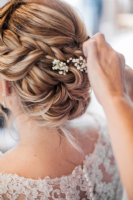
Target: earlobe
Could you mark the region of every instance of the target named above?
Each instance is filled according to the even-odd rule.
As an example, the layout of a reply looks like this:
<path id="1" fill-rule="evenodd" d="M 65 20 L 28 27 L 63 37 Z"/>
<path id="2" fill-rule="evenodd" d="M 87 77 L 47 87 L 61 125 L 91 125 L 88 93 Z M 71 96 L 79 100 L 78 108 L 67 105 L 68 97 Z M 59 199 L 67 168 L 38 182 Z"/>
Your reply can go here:
<path id="1" fill-rule="evenodd" d="M 12 93 L 12 85 L 10 81 L 7 81 L 8 93 L 8 95 L 11 95 Z"/>
<path id="2" fill-rule="evenodd" d="M 11 95 L 12 91 L 12 87 L 10 82 L 4 79 L 2 79 L 2 86 L 3 92 L 5 96 L 6 97 Z"/>

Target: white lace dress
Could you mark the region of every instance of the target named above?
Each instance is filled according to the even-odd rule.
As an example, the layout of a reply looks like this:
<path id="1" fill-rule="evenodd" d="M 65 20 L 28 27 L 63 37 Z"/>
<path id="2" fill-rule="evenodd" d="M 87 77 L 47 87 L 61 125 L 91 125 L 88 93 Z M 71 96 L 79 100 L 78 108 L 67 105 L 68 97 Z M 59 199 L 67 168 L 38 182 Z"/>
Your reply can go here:
<path id="1" fill-rule="evenodd" d="M 123 195 L 123 188 L 120 180 L 118 171 L 115 162 L 112 151 L 111 146 L 109 142 L 109 138 L 104 135 L 107 135 L 107 129 L 102 128 L 99 133 L 99 140 L 95 145 L 95 149 L 93 153 L 86 156 L 83 163 L 83 166 L 77 166 L 69 176 L 63 176 L 59 178 L 52 179 L 48 176 L 43 179 L 36 180 L 24 178 L 25 177 L 20 177 L 16 174 L 8 174 L 4 172 L 0 172 L 0 200 L 60 200 L 121 200 Z M 1 152 L 0 156 L 2 156 Z"/>

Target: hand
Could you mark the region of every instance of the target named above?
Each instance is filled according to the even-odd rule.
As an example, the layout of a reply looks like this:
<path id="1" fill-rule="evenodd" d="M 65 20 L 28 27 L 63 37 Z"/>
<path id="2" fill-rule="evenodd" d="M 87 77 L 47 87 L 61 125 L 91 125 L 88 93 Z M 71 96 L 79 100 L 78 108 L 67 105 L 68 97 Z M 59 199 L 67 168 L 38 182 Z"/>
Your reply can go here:
<path id="1" fill-rule="evenodd" d="M 132 101 L 133 103 L 133 71 L 130 67 L 126 65 L 125 72 L 126 81 L 128 93 L 130 97 L 130 98 Z"/>
<path id="2" fill-rule="evenodd" d="M 83 47 L 84 53 L 87 58 L 88 74 L 91 85 L 98 100 L 103 107 L 107 119 L 108 127 L 109 132 L 113 150 L 117 163 L 118 168 L 121 176 L 121 179 L 129 197 L 129 199 L 133 199 L 133 191 L 132 187 L 133 183 L 133 131 L 133 105 L 129 97 L 128 92 L 132 98 L 133 94 L 131 86 L 133 74 L 131 69 L 125 67 L 125 61 L 124 56 L 113 50 L 109 44 L 105 40 L 104 36 L 101 34 L 97 34 L 89 40 L 84 43 Z M 125 84 L 127 79 L 127 85 Z"/>
<path id="3" fill-rule="evenodd" d="M 123 97 L 128 96 L 127 87 L 126 88 L 125 69 L 125 60 L 123 55 L 117 52 L 107 43 L 103 34 L 99 33 L 95 35 L 90 39 L 83 44 L 83 49 L 84 53 L 87 58 L 88 74 L 91 86 L 96 96 L 96 97 L 101 105 L 104 106 L 105 103 L 112 98 L 117 97 Z"/>

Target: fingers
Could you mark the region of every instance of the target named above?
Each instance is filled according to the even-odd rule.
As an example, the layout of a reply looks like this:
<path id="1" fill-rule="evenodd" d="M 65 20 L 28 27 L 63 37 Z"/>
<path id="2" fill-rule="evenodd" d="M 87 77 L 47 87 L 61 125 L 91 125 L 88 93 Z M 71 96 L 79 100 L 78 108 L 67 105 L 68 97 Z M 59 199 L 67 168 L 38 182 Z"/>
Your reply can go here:
<path id="1" fill-rule="evenodd" d="M 90 38 L 96 40 L 97 44 L 101 46 L 101 45 L 105 45 L 106 42 L 105 37 L 102 33 L 98 33 L 96 34 L 92 37 Z"/>
<path id="2" fill-rule="evenodd" d="M 125 62 L 125 58 L 123 54 L 117 53 L 119 57 L 120 66 L 119 64 L 120 68 L 120 71 L 122 79 L 122 84 L 124 93 L 127 94 L 127 87 L 126 83 L 125 70 L 125 65 L 126 67 Z"/>
<path id="3" fill-rule="evenodd" d="M 106 53 L 106 55 L 111 51 L 113 50 L 114 51 L 110 45 L 106 42 L 105 37 L 102 33 L 98 33 L 95 35 L 90 39 L 84 43 L 84 48 L 83 48 L 85 56 L 87 57 L 87 51 L 86 53 L 87 46 L 89 46 L 91 41 L 95 41 L 97 45 L 98 53 L 99 51 L 100 55 L 105 55 Z M 95 43 L 94 45 L 96 46 Z"/>
<path id="4" fill-rule="evenodd" d="M 125 69 L 125 75 L 127 90 L 129 95 L 132 101 L 133 101 L 133 86 L 132 88 L 133 82 L 133 72 L 132 68 L 131 68 L 128 66 L 126 66 Z"/>
<path id="5" fill-rule="evenodd" d="M 125 71 L 125 65 L 126 67 L 125 62 L 125 58 L 123 54 L 117 52 L 117 53 L 119 57 L 120 66 L 122 67 L 121 72 L 124 73 Z"/>
<path id="6" fill-rule="evenodd" d="M 88 70 L 89 72 L 89 68 L 93 67 L 94 69 L 97 65 L 96 66 L 96 62 L 98 62 L 98 49 L 97 44 L 95 40 L 92 39 L 87 41 L 83 44 L 83 50 L 84 54 L 87 58 L 87 62 Z"/>
<path id="7" fill-rule="evenodd" d="M 83 50 L 85 57 L 89 57 L 88 56 L 90 57 L 90 55 L 94 55 L 95 56 L 96 55 L 97 57 L 98 53 L 97 44 L 95 40 L 91 39 L 92 40 L 87 40 L 83 45 Z"/>
<path id="8" fill-rule="evenodd" d="M 125 68 L 132 70 L 133 70 L 130 66 L 126 65 Z"/>
<path id="9" fill-rule="evenodd" d="M 125 67 L 125 58 L 123 54 L 119 53 L 119 56 L 121 60 Z"/>
<path id="10" fill-rule="evenodd" d="M 112 49 L 112 48 L 109 44 L 108 42 L 107 44 L 107 42 L 104 35 L 102 33 L 98 33 L 91 38 L 92 39 L 96 40 L 98 47 L 99 52 L 101 48 L 102 49 L 104 50 L 107 49 Z"/>

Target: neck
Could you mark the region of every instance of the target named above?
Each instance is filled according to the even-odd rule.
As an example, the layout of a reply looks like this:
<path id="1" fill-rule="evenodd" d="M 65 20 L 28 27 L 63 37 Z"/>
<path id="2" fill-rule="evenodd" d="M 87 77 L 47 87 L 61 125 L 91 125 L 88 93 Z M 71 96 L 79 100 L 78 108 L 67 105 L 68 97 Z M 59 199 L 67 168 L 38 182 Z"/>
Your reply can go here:
<path id="1" fill-rule="evenodd" d="M 20 136 L 20 141 L 18 146 L 20 147 L 29 148 L 35 149 L 35 151 L 39 151 L 43 149 L 54 147 L 60 144 L 60 138 L 58 130 L 53 128 L 47 127 L 42 127 L 36 124 L 38 123 L 34 122 L 26 117 L 24 114 L 18 115 L 15 119 L 18 129 Z"/>

